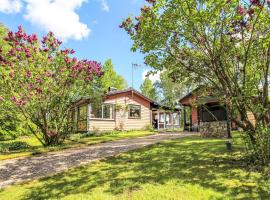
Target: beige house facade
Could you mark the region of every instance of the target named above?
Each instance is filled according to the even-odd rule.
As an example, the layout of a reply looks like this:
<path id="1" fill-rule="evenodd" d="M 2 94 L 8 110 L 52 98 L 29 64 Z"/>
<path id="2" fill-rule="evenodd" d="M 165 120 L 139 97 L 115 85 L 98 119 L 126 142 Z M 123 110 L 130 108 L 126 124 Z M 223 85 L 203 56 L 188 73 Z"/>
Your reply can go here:
<path id="1" fill-rule="evenodd" d="M 135 130 L 148 129 L 151 127 L 158 129 L 165 129 L 167 124 L 167 128 L 179 128 L 180 124 L 180 114 L 179 110 L 171 111 L 163 108 L 153 101 L 132 88 L 129 88 L 124 90 L 110 90 L 104 97 L 102 102 L 98 103 L 91 103 L 89 99 L 85 98 L 78 101 L 73 105 L 75 105 L 71 113 L 72 118 L 76 125 L 76 130 L 79 132 L 103 131 L 122 130 Z"/>

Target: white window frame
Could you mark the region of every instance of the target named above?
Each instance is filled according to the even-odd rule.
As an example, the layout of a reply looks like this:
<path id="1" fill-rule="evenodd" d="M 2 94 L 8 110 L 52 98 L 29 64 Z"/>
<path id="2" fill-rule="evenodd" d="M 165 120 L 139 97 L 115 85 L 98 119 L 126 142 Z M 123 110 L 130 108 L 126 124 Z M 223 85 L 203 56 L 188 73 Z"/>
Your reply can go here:
<path id="1" fill-rule="evenodd" d="M 115 104 L 107 103 L 105 103 L 101 105 L 101 118 L 93 118 L 91 117 L 92 111 L 92 104 L 90 104 L 90 121 L 91 119 L 94 120 L 99 120 L 110 121 L 114 121 L 116 117 L 115 118 L 116 114 Z M 104 114 L 103 110 L 104 112 L 104 107 L 105 105 L 109 105 L 113 107 L 112 110 L 113 108 L 112 118 L 104 118 Z"/>

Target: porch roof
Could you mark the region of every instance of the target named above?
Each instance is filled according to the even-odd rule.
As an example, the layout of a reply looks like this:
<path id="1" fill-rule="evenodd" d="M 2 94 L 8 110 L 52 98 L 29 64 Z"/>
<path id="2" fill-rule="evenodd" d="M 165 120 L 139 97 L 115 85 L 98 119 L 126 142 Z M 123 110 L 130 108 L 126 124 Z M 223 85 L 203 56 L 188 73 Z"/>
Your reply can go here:
<path id="1" fill-rule="evenodd" d="M 199 90 L 202 87 L 199 87 L 197 88 L 180 99 L 179 102 L 182 106 L 190 106 L 194 103 L 199 104 L 197 105 L 202 105 L 210 103 L 219 103 L 219 99 L 211 95 L 203 96 L 199 96 L 199 94 L 196 94 Z"/>

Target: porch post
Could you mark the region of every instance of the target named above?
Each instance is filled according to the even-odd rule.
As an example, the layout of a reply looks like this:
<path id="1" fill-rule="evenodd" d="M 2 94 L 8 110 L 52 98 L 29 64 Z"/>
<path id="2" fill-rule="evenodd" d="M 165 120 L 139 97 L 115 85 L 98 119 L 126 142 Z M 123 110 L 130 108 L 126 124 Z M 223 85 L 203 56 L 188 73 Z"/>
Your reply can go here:
<path id="1" fill-rule="evenodd" d="M 157 127 L 158 131 L 160 127 L 159 128 L 160 115 L 159 110 L 158 109 L 158 114 Z"/>
<path id="2" fill-rule="evenodd" d="M 164 122 L 164 129 L 166 129 L 166 125 L 167 117 L 166 111 L 165 113 L 163 113 L 165 121 Z"/>
<path id="3" fill-rule="evenodd" d="M 173 114 L 174 113 L 170 112 L 170 118 L 172 123 L 172 127 L 174 131 L 175 126 L 174 128 L 174 123 Z"/>
<path id="4" fill-rule="evenodd" d="M 183 109 L 184 113 L 183 112 L 184 124 L 184 131 L 186 128 L 186 107 L 184 105 Z"/>

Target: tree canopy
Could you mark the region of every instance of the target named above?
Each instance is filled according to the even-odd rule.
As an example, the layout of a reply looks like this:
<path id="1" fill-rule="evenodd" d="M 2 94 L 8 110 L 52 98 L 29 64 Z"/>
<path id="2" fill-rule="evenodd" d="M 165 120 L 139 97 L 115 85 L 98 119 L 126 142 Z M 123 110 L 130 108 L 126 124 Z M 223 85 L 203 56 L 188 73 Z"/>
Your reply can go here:
<path id="1" fill-rule="evenodd" d="M 156 88 L 157 92 L 159 95 L 159 100 L 162 105 L 165 105 L 173 109 L 174 108 L 179 104 L 179 99 L 187 93 L 193 88 L 192 86 L 192 82 L 189 82 L 191 81 L 187 79 L 186 81 L 180 82 L 176 84 L 169 75 L 167 71 L 163 71 L 160 75 L 160 80 L 155 83 L 154 86 Z"/>
<path id="2" fill-rule="evenodd" d="M 182 1 L 178 0 L 148 0 L 149 4 L 142 7 L 140 15 L 134 18 L 128 17 L 120 26 L 127 31 L 134 43 L 132 49 L 134 51 L 139 51 L 145 54 L 145 62 L 157 70 L 167 70 L 171 78 L 176 82 L 181 82 L 184 78 L 189 77 L 194 80 L 199 85 L 203 85 L 209 88 L 227 107 L 229 116 L 241 127 L 245 130 L 250 142 L 254 148 L 255 153 L 263 163 L 269 162 L 270 158 L 270 153 L 262 154 L 263 148 L 269 149 L 270 144 L 257 145 L 260 140 L 257 138 L 265 138 L 264 141 L 269 141 L 270 135 L 261 130 L 270 129 L 269 79 L 270 55 L 270 35 L 269 28 L 270 20 L 269 16 L 270 8 L 270 0 L 252 0 L 248 1 L 236 0 L 186 0 Z M 255 125 L 251 122 L 248 116 L 247 112 L 252 112 L 256 120 Z"/>
<path id="3" fill-rule="evenodd" d="M 141 93 L 145 95 L 147 97 L 155 101 L 157 100 L 158 96 L 156 90 L 156 89 L 153 85 L 152 81 L 147 77 L 146 77 L 140 87 Z"/>
<path id="4" fill-rule="evenodd" d="M 125 89 L 127 87 L 127 83 L 125 79 L 120 75 L 118 75 L 114 69 L 114 67 L 111 59 L 107 59 L 109 60 L 106 60 L 102 68 L 103 74 L 103 75 L 100 80 L 101 84 L 101 87 L 104 92 L 106 92 L 107 91 L 109 87 L 113 87 L 119 90 Z"/>

